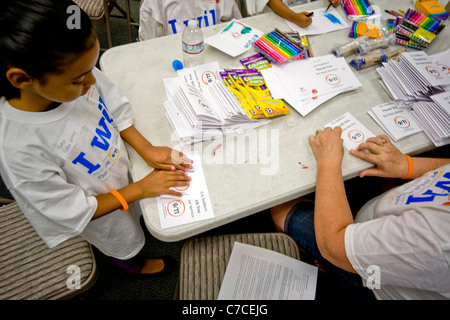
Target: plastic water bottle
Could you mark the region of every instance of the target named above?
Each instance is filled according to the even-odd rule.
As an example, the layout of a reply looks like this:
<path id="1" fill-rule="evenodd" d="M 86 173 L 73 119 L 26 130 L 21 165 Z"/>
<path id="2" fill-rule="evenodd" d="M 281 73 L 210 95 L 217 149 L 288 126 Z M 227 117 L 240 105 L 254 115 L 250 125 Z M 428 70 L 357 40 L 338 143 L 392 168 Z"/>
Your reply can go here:
<path id="1" fill-rule="evenodd" d="M 200 65 L 204 63 L 204 50 L 203 33 L 199 27 L 198 28 L 197 20 L 190 20 L 182 35 L 182 45 L 184 65 L 185 68 L 194 67 L 192 66 Z"/>

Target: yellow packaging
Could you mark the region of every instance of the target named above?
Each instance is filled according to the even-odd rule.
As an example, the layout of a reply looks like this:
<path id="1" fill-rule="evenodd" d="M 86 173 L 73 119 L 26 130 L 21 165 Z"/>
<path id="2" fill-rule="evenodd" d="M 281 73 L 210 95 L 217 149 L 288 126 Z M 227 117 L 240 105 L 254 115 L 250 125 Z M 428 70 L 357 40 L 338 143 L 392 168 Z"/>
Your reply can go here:
<path id="1" fill-rule="evenodd" d="M 436 37 L 436 34 L 434 34 L 422 28 L 418 28 L 414 33 L 412 36 L 413 37 L 430 44 L 432 40 Z"/>
<path id="2" fill-rule="evenodd" d="M 264 118 L 264 114 L 258 105 L 256 101 L 253 96 L 249 93 L 246 87 L 239 77 L 234 71 L 230 71 L 224 70 L 228 74 L 228 78 L 231 82 L 227 84 L 234 92 L 239 92 L 238 99 L 240 99 L 241 105 L 249 116 L 249 117 L 253 119 Z M 230 86 L 232 82 L 234 86 Z"/>
<path id="3" fill-rule="evenodd" d="M 290 113 L 290 111 L 281 99 L 273 99 L 262 75 L 257 72 L 253 72 L 246 70 L 241 71 L 237 70 L 236 73 L 244 84 L 247 90 L 254 98 L 256 102 L 264 114 L 265 117 L 270 118 L 288 114 Z"/>

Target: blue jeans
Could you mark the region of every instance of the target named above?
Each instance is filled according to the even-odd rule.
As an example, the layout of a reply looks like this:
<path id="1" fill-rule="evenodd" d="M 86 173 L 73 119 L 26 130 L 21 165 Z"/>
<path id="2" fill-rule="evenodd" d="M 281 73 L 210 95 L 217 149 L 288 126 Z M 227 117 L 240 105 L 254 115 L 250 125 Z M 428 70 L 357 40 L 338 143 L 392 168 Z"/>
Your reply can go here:
<path id="1" fill-rule="evenodd" d="M 307 256 L 311 259 L 313 264 L 315 259 L 319 264 L 323 266 L 326 271 L 326 277 L 330 279 L 335 285 L 337 292 L 339 296 L 345 295 L 348 299 L 365 300 L 373 300 L 375 298 L 371 290 L 363 286 L 362 279 L 359 275 L 348 272 L 335 266 L 323 258 L 317 246 L 314 228 L 314 203 L 308 200 L 297 204 L 290 210 L 285 221 L 285 233 L 292 237 L 296 242 L 302 251 L 306 252 Z M 324 287 L 320 287 L 321 282 L 319 278 L 316 295 L 316 300 L 327 295 L 323 293 Z M 319 271 L 319 277 L 324 276 Z"/>

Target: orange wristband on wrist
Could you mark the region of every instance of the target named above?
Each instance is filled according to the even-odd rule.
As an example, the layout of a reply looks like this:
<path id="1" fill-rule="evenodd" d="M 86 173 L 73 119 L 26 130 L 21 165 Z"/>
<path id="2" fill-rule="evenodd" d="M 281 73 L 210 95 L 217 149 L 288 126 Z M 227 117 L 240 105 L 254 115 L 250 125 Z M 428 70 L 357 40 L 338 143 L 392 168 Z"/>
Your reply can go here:
<path id="1" fill-rule="evenodd" d="M 404 155 L 407 157 L 408 163 L 408 171 L 406 175 L 403 179 L 409 179 L 412 175 L 414 167 L 412 158 L 408 155 Z"/>
<path id="2" fill-rule="evenodd" d="M 122 206 L 123 207 L 119 209 L 124 212 L 128 210 L 129 208 L 129 207 L 126 201 L 119 192 L 115 190 L 111 190 L 110 193 L 116 197 L 119 201 Z"/>

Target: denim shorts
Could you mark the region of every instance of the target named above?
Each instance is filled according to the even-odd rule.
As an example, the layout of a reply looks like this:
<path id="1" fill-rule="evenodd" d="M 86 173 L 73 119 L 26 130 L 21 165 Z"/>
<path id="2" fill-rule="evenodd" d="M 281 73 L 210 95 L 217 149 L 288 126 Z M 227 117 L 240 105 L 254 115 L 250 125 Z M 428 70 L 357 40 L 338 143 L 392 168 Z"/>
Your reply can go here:
<path id="1" fill-rule="evenodd" d="M 362 279 L 359 275 L 348 272 L 340 268 L 335 266 L 323 258 L 317 246 L 314 228 L 314 201 L 306 200 L 296 204 L 290 211 L 287 216 L 285 222 L 285 233 L 292 237 L 296 242 L 301 250 L 307 254 L 312 259 L 317 261 L 325 270 L 327 275 L 332 278 L 338 285 L 340 290 L 342 290 L 352 299 L 375 299 L 371 290 L 363 286 Z"/>

